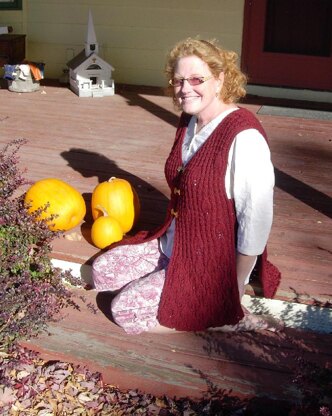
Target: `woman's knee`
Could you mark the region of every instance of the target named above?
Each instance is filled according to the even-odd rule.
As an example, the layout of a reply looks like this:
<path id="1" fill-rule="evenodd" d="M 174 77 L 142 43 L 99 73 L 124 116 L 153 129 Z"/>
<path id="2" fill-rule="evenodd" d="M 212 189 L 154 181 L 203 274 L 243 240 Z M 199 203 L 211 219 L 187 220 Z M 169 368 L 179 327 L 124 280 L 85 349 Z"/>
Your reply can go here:
<path id="1" fill-rule="evenodd" d="M 160 269 L 161 265 L 159 260 L 161 256 L 158 246 L 158 240 L 138 245 L 119 246 L 101 255 L 93 262 L 92 269 L 92 276 L 96 290 L 116 290 L 120 289 L 129 283 L 145 276 Z"/>

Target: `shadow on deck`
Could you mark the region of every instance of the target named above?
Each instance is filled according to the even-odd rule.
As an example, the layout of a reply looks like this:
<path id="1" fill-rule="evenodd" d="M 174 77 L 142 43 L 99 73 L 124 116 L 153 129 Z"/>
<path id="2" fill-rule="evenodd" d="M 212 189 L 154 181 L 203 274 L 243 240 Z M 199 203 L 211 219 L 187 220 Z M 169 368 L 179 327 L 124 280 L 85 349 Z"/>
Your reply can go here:
<path id="1" fill-rule="evenodd" d="M 24 344 L 43 353 L 43 357 L 82 364 L 103 374 L 105 382 L 116 385 L 123 389 L 136 388 L 158 395 L 200 397 L 212 385 L 233 390 L 234 394 L 249 396 L 266 394 L 271 397 L 297 397 L 292 381 L 301 357 L 323 366 L 331 364 L 331 335 L 287 328 L 283 333 L 258 332 L 242 334 L 192 333 L 128 336 L 108 319 L 106 294 L 97 296 L 95 291 L 76 290 L 78 294 L 86 296 L 88 301 L 99 307 L 96 314 L 91 313 L 85 305 L 81 304 L 81 311 L 65 310 L 63 320 L 49 325 L 50 336 L 45 334 Z M 89 207 L 92 190 L 98 183 L 112 176 L 127 178 L 137 188 L 142 204 L 142 216 L 137 228 L 146 229 L 160 224 L 164 217 L 168 194 L 162 167 L 172 144 L 178 116 L 168 99 L 152 89 L 120 87 L 116 95 L 102 99 L 80 99 L 67 88 L 51 84 L 43 87 L 40 93 L 16 94 L 4 89 L 0 90 L 0 102 L 6 103 L 0 116 L 0 143 L 4 144 L 15 138 L 24 137 L 29 140 L 22 156 L 23 165 L 28 167 L 29 179 L 33 181 L 44 177 L 55 176 L 67 181 L 81 191 Z M 258 115 L 269 136 L 273 161 L 276 169 L 275 220 L 269 243 L 270 260 L 281 269 L 283 278 L 276 299 L 311 305 L 331 306 L 331 264 L 330 201 L 331 189 L 329 161 L 331 122 Z M 88 266 L 99 252 L 90 242 L 91 218 L 88 214 L 82 227 L 71 231 L 54 243 L 52 257 L 80 267 Z M 302 322 L 323 318 L 311 306 L 298 314 L 297 319 Z M 258 100 L 242 104 L 257 114 L 261 104 Z M 248 295 L 259 289 L 248 286 Z"/>
<path id="2" fill-rule="evenodd" d="M 104 292 L 96 303 L 96 292 L 76 290 L 77 297 L 84 294 L 89 302 L 99 305 L 100 309 L 94 314 L 81 302 L 81 311 L 66 310 L 62 320 L 49 326 L 50 335 L 46 334 L 22 344 L 42 353 L 43 358 L 61 360 L 87 366 L 90 370 L 102 372 L 104 382 L 125 389 L 138 389 L 158 396 L 163 395 L 200 399 L 212 386 L 227 390 L 240 397 L 266 396 L 275 399 L 287 399 L 296 400 L 298 393 L 293 382 L 295 375 L 301 368 L 302 359 L 317 364 L 322 368 L 332 363 L 331 348 L 331 335 L 300 331 L 288 328 L 279 333 L 265 331 L 237 334 L 225 334 L 213 332 L 169 334 L 165 335 L 147 334 L 132 336 L 127 335 L 102 312 L 110 297 Z"/>

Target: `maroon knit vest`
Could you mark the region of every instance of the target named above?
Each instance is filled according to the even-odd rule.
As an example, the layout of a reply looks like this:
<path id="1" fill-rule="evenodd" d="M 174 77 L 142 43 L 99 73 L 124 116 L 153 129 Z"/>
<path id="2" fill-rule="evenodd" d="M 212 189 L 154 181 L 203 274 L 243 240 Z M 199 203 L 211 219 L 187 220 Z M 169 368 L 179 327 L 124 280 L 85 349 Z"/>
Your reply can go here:
<path id="1" fill-rule="evenodd" d="M 266 138 L 265 133 L 256 117 L 247 110 L 242 108 L 229 114 L 218 126 L 184 168 L 182 164 L 182 144 L 190 118 L 186 113 L 181 116 L 174 144 L 165 166 L 166 179 L 171 190 L 171 198 L 165 223 L 157 230 L 151 233 L 142 232 L 130 239 L 130 244 L 146 241 L 159 237 L 166 231 L 174 215 L 176 222 L 173 249 L 167 272 L 158 313 L 158 319 L 161 325 L 184 331 L 198 331 L 213 327 L 236 324 L 243 316 L 238 290 L 236 271 L 236 216 L 233 201 L 227 198 L 224 180 L 226 172 L 229 149 L 236 135 L 246 129 L 255 128 Z M 266 259 L 266 254 L 262 261 L 261 273 L 264 296 L 273 297 L 279 283 L 280 274 Z"/>

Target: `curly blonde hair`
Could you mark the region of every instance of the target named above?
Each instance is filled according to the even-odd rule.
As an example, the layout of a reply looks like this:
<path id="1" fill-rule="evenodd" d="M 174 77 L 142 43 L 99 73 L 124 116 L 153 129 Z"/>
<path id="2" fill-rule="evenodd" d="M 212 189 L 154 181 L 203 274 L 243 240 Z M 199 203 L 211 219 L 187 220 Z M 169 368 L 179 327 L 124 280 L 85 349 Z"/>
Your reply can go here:
<path id="1" fill-rule="evenodd" d="M 239 68 L 237 64 L 238 56 L 235 52 L 226 50 L 218 46 L 216 40 L 210 40 L 208 41 L 200 39 L 188 38 L 179 42 L 172 48 L 168 54 L 165 69 L 165 73 L 169 81 L 173 77 L 177 60 L 184 57 L 195 55 L 205 62 L 209 67 L 211 72 L 215 78 L 218 78 L 220 73 L 224 71 L 224 83 L 220 93 L 220 99 L 227 103 L 234 103 L 247 94 L 245 88 L 247 80 L 246 76 Z M 171 96 L 176 105 L 176 100 L 173 87 L 169 86 L 166 93 Z"/>

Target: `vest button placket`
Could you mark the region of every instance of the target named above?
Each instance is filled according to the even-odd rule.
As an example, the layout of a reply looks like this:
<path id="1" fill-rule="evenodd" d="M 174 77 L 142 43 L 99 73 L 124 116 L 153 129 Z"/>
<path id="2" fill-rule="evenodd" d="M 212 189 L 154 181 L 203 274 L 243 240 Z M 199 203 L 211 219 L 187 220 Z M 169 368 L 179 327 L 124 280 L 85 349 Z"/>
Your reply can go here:
<path id="1" fill-rule="evenodd" d="M 174 186 L 172 191 L 171 200 L 172 200 L 170 213 L 174 218 L 178 218 L 179 213 L 178 213 L 177 209 L 179 197 L 180 197 L 181 193 L 180 187 L 182 174 L 184 171 L 184 166 L 180 165 L 177 169 L 178 175 L 177 175 L 175 180 L 173 183 Z"/>
<path id="2" fill-rule="evenodd" d="M 172 208 L 171 211 L 171 215 L 175 217 L 176 219 L 178 216 L 178 212 L 176 211 Z"/>

